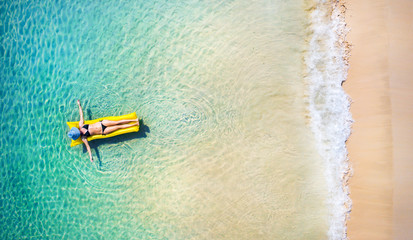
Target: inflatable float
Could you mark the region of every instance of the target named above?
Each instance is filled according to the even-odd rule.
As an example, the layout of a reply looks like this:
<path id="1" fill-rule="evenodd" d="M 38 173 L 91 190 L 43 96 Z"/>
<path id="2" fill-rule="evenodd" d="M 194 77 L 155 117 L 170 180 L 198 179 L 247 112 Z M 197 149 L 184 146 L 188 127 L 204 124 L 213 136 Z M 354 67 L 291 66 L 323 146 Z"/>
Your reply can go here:
<path id="1" fill-rule="evenodd" d="M 134 132 L 138 132 L 139 130 L 139 126 L 133 126 L 131 127 L 117 130 L 109 134 L 105 135 L 93 135 L 88 137 L 87 140 L 90 141 L 98 139 L 102 139 L 111 137 L 123 134 Z M 134 112 L 129 114 L 120 116 L 115 116 L 105 117 L 97 119 L 92 120 L 84 121 L 85 124 L 92 124 L 98 122 L 102 120 L 110 120 L 114 121 L 128 119 L 136 119 L 137 117 L 136 112 Z M 78 139 L 74 140 L 71 141 L 71 147 L 78 145 L 83 143 L 80 137 Z M 70 128 L 75 127 L 79 128 L 79 122 L 67 122 L 67 124 Z"/>

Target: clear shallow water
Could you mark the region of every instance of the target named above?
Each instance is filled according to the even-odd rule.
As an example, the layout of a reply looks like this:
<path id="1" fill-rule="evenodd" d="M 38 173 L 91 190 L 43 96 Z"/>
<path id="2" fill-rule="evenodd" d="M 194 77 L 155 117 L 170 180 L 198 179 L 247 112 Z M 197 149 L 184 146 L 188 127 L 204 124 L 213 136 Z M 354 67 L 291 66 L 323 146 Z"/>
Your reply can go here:
<path id="1" fill-rule="evenodd" d="M 318 141 L 311 123 L 308 71 L 305 59 L 312 33 L 307 9 L 311 9 L 311 5 L 300 0 L 280 1 L 190 1 L 180 2 L 160 1 L 113 1 L 97 2 L 77 1 L 1 2 L 1 53 L 0 78 L 1 109 L 0 148 L 1 153 L 0 234 L 1 239 L 95 239 L 325 239 L 331 224 L 331 193 L 327 179 L 325 159 L 319 153 Z M 65 122 L 79 120 L 76 99 L 81 99 L 87 119 L 137 112 L 144 125 L 139 133 L 91 143 L 96 164 L 91 164 L 84 149 L 78 147 L 70 148 Z"/>

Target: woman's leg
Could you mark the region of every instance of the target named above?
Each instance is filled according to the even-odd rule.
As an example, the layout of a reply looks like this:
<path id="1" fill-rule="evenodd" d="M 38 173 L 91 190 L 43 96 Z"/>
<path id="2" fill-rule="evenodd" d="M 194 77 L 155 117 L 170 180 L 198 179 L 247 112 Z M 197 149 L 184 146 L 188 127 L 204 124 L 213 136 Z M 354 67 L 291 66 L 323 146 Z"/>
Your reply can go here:
<path id="1" fill-rule="evenodd" d="M 138 122 L 134 124 L 126 124 L 110 126 L 106 127 L 106 128 L 103 133 L 105 135 L 106 135 L 120 129 L 128 128 L 134 126 L 139 126 L 139 123 Z"/>
<path id="2" fill-rule="evenodd" d="M 103 120 L 102 123 L 104 125 L 107 127 L 123 124 L 131 122 L 135 122 L 139 123 L 139 119 L 128 119 L 124 120 L 113 121 L 109 120 Z"/>

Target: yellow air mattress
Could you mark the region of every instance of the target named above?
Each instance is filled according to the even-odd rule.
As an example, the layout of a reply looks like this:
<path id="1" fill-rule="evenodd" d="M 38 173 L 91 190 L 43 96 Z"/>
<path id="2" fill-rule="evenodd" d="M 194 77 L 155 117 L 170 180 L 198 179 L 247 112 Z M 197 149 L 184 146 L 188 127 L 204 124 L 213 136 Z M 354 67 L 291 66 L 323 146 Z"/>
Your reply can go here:
<path id="1" fill-rule="evenodd" d="M 89 141 L 97 139 L 100 139 L 107 138 L 127 133 L 136 132 L 140 131 L 139 130 L 139 126 L 133 126 L 131 127 L 117 130 L 109 134 L 105 135 L 93 135 L 88 137 L 87 140 Z M 137 117 L 136 112 L 131 113 L 126 115 L 118 116 L 105 117 L 93 120 L 89 120 L 84 122 L 86 124 L 92 124 L 98 122 L 102 120 L 110 120 L 114 121 L 128 119 L 136 119 Z M 80 137 L 78 139 L 74 140 L 71 141 L 71 147 L 78 145 L 83 143 Z M 79 122 L 67 122 L 67 124 L 70 128 L 75 127 L 79 128 Z"/>

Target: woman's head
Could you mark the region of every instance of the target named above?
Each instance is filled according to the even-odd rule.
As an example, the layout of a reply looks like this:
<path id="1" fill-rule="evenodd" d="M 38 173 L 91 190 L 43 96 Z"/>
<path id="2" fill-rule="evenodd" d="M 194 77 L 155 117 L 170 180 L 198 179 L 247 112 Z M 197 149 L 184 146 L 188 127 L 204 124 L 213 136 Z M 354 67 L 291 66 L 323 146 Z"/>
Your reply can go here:
<path id="1" fill-rule="evenodd" d="M 72 127 L 70 131 L 68 133 L 68 137 L 69 137 L 74 140 L 78 139 L 80 136 L 80 132 L 78 128 L 74 127 Z"/>

